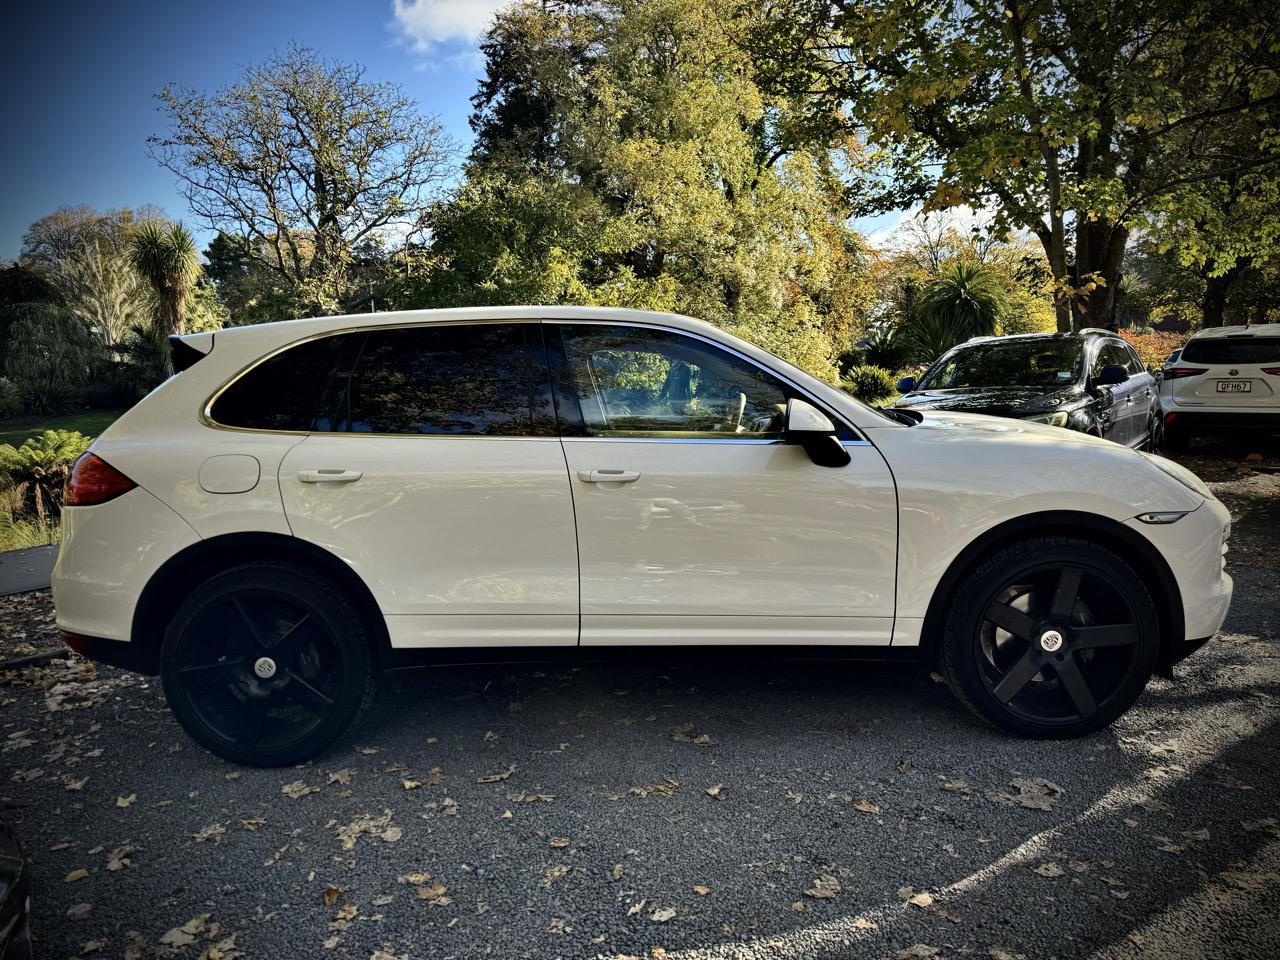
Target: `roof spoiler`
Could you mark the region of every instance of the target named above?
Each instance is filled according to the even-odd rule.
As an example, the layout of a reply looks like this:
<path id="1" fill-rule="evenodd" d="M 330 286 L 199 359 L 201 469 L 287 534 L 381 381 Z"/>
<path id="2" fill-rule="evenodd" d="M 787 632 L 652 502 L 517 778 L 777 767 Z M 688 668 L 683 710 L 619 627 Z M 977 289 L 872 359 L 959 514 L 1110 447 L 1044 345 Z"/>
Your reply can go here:
<path id="1" fill-rule="evenodd" d="M 214 347 L 214 334 L 209 332 L 186 335 L 170 335 L 167 339 L 169 344 L 171 364 L 175 373 L 181 372 L 189 368 L 209 354 Z"/>

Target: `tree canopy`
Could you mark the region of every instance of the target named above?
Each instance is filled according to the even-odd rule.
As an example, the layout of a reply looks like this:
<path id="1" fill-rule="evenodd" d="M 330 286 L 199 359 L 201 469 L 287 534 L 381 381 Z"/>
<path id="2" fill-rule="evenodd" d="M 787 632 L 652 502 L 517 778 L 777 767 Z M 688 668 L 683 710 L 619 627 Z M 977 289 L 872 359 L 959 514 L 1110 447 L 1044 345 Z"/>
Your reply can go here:
<path id="1" fill-rule="evenodd" d="M 873 149 L 857 185 L 864 210 L 883 210 L 918 204 L 936 210 L 963 204 L 994 211 L 994 231 L 1027 230 L 1041 240 L 1056 283 L 1059 327 L 1110 323 L 1129 234 L 1153 214 L 1179 219 L 1231 180 L 1275 170 L 1280 158 L 1280 26 L 1269 7 L 1246 0 L 1016 0 L 976 4 L 958 0 L 776 0 L 753 33 L 753 48 L 771 89 L 808 100 L 810 121 L 819 127 L 860 131 Z M 1218 232 L 1215 240 L 1230 248 L 1229 232 Z"/>

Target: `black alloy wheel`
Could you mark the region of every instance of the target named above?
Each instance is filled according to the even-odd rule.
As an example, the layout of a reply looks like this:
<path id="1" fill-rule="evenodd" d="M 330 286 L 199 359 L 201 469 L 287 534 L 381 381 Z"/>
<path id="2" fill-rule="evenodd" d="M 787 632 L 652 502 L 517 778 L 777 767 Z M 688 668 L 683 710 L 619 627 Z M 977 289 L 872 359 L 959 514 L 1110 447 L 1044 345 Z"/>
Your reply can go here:
<path id="1" fill-rule="evenodd" d="M 178 721 L 194 739 L 216 754 L 234 762 L 262 766 L 294 764 L 312 756 L 331 744 L 356 718 L 371 698 L 374 682 L 372 655 L 362 618 L 334 585 L 305 569 L 284 564 L 258 563 L 236 568 L 206 581 L 181 605 L 169 627 L 162 652 L 162 680 L 166 695 Z"/>
<path id="2" fill-rule="evenodd" d="M 1108 549 L 1082 540 L 1055 537 L 1024 541 L 1001 550 L 981 564 L 965 579 L 948 623 L 943 657 L 947 677 L 960 699 L 976 713 L 1000 727 L 1027 736 L 1049 738 L 1076 736 L 1104 727 L 1129 708 L 1150 679 L 1158 650 L 1158 621 L 1150 596 L 1132 568 Z"/>

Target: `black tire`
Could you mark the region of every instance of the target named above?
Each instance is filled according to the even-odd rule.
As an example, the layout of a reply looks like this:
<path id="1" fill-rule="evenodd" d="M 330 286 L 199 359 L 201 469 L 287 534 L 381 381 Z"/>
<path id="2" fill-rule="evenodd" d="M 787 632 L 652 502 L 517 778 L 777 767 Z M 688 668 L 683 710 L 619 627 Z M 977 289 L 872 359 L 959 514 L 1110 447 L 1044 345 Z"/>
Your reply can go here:
<path id="1" fill-rule="evenodd" d="M 1182 453 L 1188 449 L 1191 437 L 1185 427 L 1170 426 L 1166 425 L 1162 432 L 1160 450 L 1171 453 Z"/>
<path id="2" fill-rule="evenodd" d="M 1153 674 L 1159 648 L 1159 625 L 1154 603 L 1141 579 L 1126 562 L 1110 550 L 1083 539 L 1056 536 L 1025 539 L 1002 548 L 978 562 L 960 583 L 944 627 L 942 671 L 955 696 L 971 711 L 1001 729 L 1028 738 L 1055 739 L 1085 735 L 1109 725 L 1132 706 Z"/>
<path id="3" fill-rule="evenodd" d="M 305 761 L 328 747 L 357 720 L 374 696 L 376 674 L 369 632 L 358 610 L 335 584 L 303 567 L 277 562 L 248 563 L 217 575 L 195 588 L 179 607 L 166 631 L 161 654 L 161 676 L 164 692 L 179 723 L 193 739 L 218 756 L 237 763 L 255 766 L 285 766 Z"/>

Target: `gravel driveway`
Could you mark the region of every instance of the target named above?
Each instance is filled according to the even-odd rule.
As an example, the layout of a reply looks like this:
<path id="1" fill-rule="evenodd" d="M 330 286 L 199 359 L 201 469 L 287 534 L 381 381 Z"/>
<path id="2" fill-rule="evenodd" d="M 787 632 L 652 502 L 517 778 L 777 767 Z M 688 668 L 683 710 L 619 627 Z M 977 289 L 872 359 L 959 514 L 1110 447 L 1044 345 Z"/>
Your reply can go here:
<path id="1" fill-rule="evenodd" d="M 1236 452 L 1204 451 L 1187 461 L 1211 481 L 1238 519 L 1229 560 L 1238 592 L 1224 632 L 1110 730 L 1082 740 L 1049 744 L 1014 741 L 974 721 L 925 670 L 896 666 L 722 662 L 536 669 L 459 669 L 422 674 L 385 693 L 360 727 L 320 761 L 290 770 L 235 769 L 192 745 L 172 721 L 155 682 L 80 661 L 29 669 L 0 686 L 0 783 L 5 815 L 25 840 L 35 875 L 34 924 L 39 956 L 434 958 L 454 957 L 851 958 L 1275 957 L 1280 946 L 1280 658 L 1280 476 L 1255 463 L 1241 475 Z M 3 643 L 39 645 L 48 633 L 46 594 L 4 600 Z"/>

